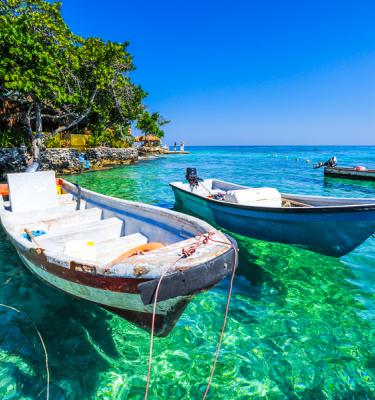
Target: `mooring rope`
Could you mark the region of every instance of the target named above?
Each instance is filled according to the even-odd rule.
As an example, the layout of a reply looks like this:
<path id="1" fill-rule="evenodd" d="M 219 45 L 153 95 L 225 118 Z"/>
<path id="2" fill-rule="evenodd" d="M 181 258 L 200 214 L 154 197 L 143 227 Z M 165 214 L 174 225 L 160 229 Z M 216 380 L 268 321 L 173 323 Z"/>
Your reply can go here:
<path id="1" fill-rule="evenodd" d="M 182 248 L 182 255 L 168 268 L 161 274 L 155 292 L 153 307 L 150 341 L 150 346 L 147 379 L 144 400 L 148 399 L 149 388 L 151 379 L 151 369 L 153 357 L 153 349 L 155 325 L 156 312 L 157 300 L 161 282 L 165 275 L 183 258 L 191 256 L 198 248 L 202 244 L 206 245 L 210 239 L 213 242 L 230 245 L 234 252 L 234 263 L 230 283 L 224 318 L 218 344 L 217 346 L 213 364 L 206 389 L 202 400 L 206 398 L 211 385 L 218 358 L 221 345 L 225 329 L 233 287 L 233 283 L 237 265 L 237 250 L 234 244 L 230 242 L 221 241 L 212 239 L 214 232 L 207 232 L 209 233 L 202 234 L 197 238 L 197 242 L 190 246 Z"/>
<path id="2" fill-rule="evenodd" d="M 39 337 L 40 341 L 42 345 L 45 356 L 45 364 L 47 380 L 46 389 L 46 400 L 49 400 L 50 388 L 50 375 L 48 363 L 48 355 L 46 347 L 42 336 L 36 325 L 29 315 L 25 312 L 23 312 L 31 322 L 35 329 Z M 16 308 L 15 307 L 0 303 L 0 306 L 14 311 L 18 313 L 22 313 L 22 311 Z"/>
<path id="3" fill-rule="evenodd" d="M 188 248 L 184 247 L 182 249 L 182 255 L 168 268 L 162 273 L 159 279 L 155 292 L 153 306 L 152 321 L 151 328 L 149 357 L 148 366 L 148 370 L 146 386 L 144 400 L 147 400 L 148 396 L 149 388 L 151 377 L 151 369 L 153 357 L 153 348 L 154 338 L 155 324 L 156 312 L 157 300 L 160 286 L 161 282 L 164 277 L 177 263 L 179 261 L 183 258 L 187 257 L 193 253 L 199 247 L 201 238 L 204 235 L 200 235 L 197 240 L 197 242 Z"/>
<path id="4" fill-rule="evenodd" d="M 210 194 L 208 195 L 212 195 L 212 193 L 205 185 L 204 186 L 202 182 L 198 182 L 198 184 L 199 184 Z"/>
<path id="5" fill-rule="evenodd" d="M 212 381 L 221 346 L 224 335 L 227 319 L 229 312 L 229 308 L 233 289 L 233 285 L 237 264 L 237 250 L 231 242 L 231 246 L 234 250 L 234 263 L 231 277 L 226 306 L 222 327 L 215 355 L 213 364 L 207 385 L 206 390 L 202 399 L 205 400 L 211 386 Z M 219 243 L 226 243 L 222 241 L 213 240 L 215 239 L 210 238 L 211 241 Z"/>

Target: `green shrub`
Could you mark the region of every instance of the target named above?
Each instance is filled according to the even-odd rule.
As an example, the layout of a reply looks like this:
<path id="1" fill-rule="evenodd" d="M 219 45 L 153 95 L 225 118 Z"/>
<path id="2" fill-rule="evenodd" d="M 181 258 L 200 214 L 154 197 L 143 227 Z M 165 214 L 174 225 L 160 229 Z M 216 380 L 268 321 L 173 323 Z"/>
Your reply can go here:
<path id="1" fill-rule="evenodd" d="M 22 144 L 28 141 L 24 134 L 18 131 L 10 129 L 6 129 L 8 130 L 4 130 L 0 131 L 0 147 L 3 148 L 7 148 L 18 147 Z"/>
<path id="2" fill-rule="evenodd" d="M 59 148 L 63 147 L 62 145 L 62 141 L 60 135 L 57 135 L 52 137 L 50 136 L 45 139 L 44 143 L 47 149 L 48 148 Z"/>
<path id="3" fill-rule="evenodd" d="M 123 148 L 131 146 L 134 140 L 131 135 L 127 135 L 123 138 L 119 138 L 119 135 L 111 129 L 107 129 L 99 132 L 95 132 L 88 138 L 87 142 L 87 146 L 92 148 L 102 146 L 110 147 L 115 148 Z"/>

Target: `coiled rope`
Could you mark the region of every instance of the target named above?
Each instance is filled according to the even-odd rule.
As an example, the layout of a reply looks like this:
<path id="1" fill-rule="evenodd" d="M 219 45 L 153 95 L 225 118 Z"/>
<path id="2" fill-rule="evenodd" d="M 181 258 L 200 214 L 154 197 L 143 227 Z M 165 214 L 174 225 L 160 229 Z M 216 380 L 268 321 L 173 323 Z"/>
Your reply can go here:
<path id="1" fill-rule="evenodd" d="M 189 257 L 197 250 L 199 246 L 207 244 L 210 240 L 213 242 L 229 245 L 234 249 L 234 263 L 230 283 L 226 306 L 225 313 L 217 347 L 216 350 L 213 364 L 211 370 L 206 389 L 204 394 L 202 400 L 206 399 L 206 397 L 210 389 L 223 338 L 225 330 L 233 288 L 234 277 L 236 271 L 238 258 L 237 255 L 237 249 L 233 243 L 213 239 L 214 232 L 208 232 L 197 237 L 197 242 L 190 246 L 182 248 L 182 255 L 168 268 L 161 274 L 155 292 L 153 307 L 150 341 L 147 381 L 145 391 L 144 400 L 148 399 L 149 388 L 151 379 L 151 369 L 153 357 L 153 350 L 154 336 L 156 312 L 157 300 L 161 282 L 165 275 L 183 258 Z"/>

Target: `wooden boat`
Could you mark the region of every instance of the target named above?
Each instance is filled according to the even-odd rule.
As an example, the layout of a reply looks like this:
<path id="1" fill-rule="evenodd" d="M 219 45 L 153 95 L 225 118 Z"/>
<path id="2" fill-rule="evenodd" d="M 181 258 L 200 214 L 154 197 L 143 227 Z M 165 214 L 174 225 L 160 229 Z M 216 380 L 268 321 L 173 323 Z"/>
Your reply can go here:
<path id="1" fill-rule="evenodd" d="M 235 247 L 226 236 L 201 220 L 169 210 L 145 204 L 123 200 L 99 194 L 79 187 L 65 180 L 58 180 L 60 196 L 57 192 L 54 172 L 8 174 L 9 200 L 0 196 L 0 210 L 1 224 L 26 267 L 45 282 L 73 296 L 93 302 L 114 312 L 143 328 L 148 329 L 151 323 L 155 290 L 161 276 L 163 275 L 157 298 L 155 326 L 155 334 L 166 335 L 173 327 L 193 295 L 202 290 L 210 288 L 224 278 L 233 268 Z M 194 249 L 188 253 L 182 249 Z"/>
<path id="2" fill-rule="evenodd" d="M 187 183 L 177 182 L 171 183 L 178 206 L 195 214 L 209 221 L 241 235 L 262 240 L 291 244 L 324 254 L 338 257 L 347 254 L 361 244 L 375 232 L 375 199 L 325 197 L 279 193 L 276 189 L 268 188 L 251 188 L 215 179 L 209 179 L 204 181 Z"/>
<path id="3" fill-rule="evenodd" d="M 358 180 L 375 181 L 375 170 L 367 169 L 363 167 L 340 167 L 334 166 L 336 167 L 324 167 L 324 175 L 330 177 L 349 179 Z"/>

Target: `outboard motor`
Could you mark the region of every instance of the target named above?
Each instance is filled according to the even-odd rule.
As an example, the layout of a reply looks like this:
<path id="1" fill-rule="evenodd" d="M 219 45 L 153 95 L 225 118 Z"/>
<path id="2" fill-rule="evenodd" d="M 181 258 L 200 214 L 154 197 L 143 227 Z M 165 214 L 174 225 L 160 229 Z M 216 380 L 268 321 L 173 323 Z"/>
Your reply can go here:
<path id="1" fill-rule="evenodd" d="M 199 178 L 197 175 L 197 169 L 195 168 L 187 168 L 186 171 L 185 177 L 188 182 L 189 182 L 191 190 L 192 190 L 197 187 L 198 187 L 200 181 L 203 181 L 203 179 Z"/>
<path id="2" fill-rule="evenodd" d="M 323 163 L 322 162 L 318 162 L 313 168 L 315 169 L 323 167 L 323 166 L 334 167 L 337 165 L 337 160 L 336 156 L 334 156 L 330 158 L 330 159 Z"/>
<path id="3" fill-rule="evenodd" d="M 328 166 L 333 167 L 335 167 L 337 164 L 337 160 L 336 156 L 334 156 L 329 160 L 328 161 Z"/>

